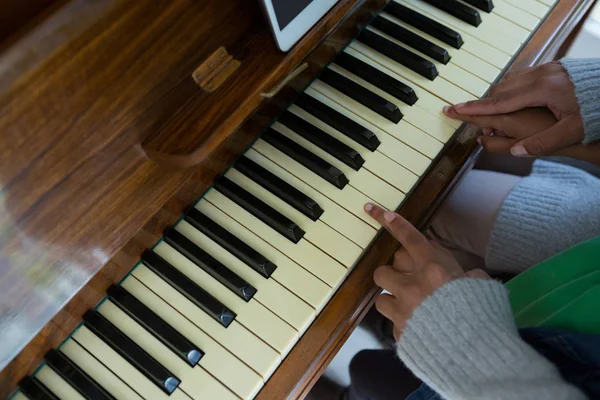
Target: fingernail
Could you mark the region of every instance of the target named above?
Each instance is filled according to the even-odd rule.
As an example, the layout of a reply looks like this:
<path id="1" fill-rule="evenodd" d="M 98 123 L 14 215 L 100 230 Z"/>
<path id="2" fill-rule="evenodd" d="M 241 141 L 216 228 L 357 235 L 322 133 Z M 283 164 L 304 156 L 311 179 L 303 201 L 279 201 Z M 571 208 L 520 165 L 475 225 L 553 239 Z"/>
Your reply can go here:
<path id="1" fill-rule="evenodd" d="M 465 104 L 466 103 L 459 103 L 454 105 L 455 110 L 459 110 L 463 108 Z"/>
<path id="2" fill-rule="evenodd" d="M 396 217 L 396 215 L 395 213 L 390 211 L 386 211 L 384 214 L 384 218 L 386 222 L 390 223 L 394 221 Z"/>
<path id="3" fill-rule="evenodd" d="M 513 156 L 518 157 L 524 157 L 529 156 L 529 154 L 523 145 L 514 145 L 510 150 L 510 152 Z"/>
<path id="4" fill-rule="evenodd" d="M 366 212 L 370 212 L 373 208 L 373 205 L 370 203 L 366 203 L 364 207 L 364 208 Z"/>
<path id="5" fill-rule="evenodd" d="M 479 145 L 483 144 L 482 143 L 482 139 L 479 135 L 476 140 Z"/>
<path id="6" fill-rule="evenodd" d="M 443 112 L 447 114 L 448 113 L 451 111 L 452 107 L 447 105 L 443 107 Z"/>

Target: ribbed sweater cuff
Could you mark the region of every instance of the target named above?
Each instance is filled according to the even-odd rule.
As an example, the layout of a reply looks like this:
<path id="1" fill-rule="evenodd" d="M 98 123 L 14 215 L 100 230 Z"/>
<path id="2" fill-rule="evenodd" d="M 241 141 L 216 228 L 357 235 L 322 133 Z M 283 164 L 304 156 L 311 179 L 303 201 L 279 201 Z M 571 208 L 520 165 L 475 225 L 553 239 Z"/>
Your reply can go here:
<path id="1" fill-rule="evenodd" d="M 600 140 L 600 59 L 562 59 L 561 62 L 567 71 L 575 87 L 575 91 L 578 103 L 579 103 L 583 120 L 585 136 L 583 143 L 585 144 Z"/>
<path id="2" fill-rule="evenodd" d="M 578 391 L 565 384 L 554 367 L 521 339 L 515 325 L 506 290 L 499 282 L 483 279 L 463 278 L 449 282 L 424 301 L 413 313 L 397 346 L 398 355 L 413 373 L 446 399 L 571 398 L 580 398 Z M 554 390 L 558 391 L 560 396 L 546 396 Z"/>

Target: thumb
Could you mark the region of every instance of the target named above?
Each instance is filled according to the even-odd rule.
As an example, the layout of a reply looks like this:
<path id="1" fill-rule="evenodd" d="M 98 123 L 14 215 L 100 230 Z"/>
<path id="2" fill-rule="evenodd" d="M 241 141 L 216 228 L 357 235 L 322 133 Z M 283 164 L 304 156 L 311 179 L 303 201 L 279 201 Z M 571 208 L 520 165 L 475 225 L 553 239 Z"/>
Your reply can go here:
<path id="1" fill-rule="evenodd" d="M 514 144 L 510 150 L 510 152 L 513 156 L 520 157 L 549 155 L 572 145 L 580 143 L 584 139 L 583 130 L 583 124 L 581 120 L 575 116 L 571 115 L 559 121 L 549 128 L 536 134 L 522 140 Z"/>
<path id="2" fill-rule="evenodd" d="M 491 277 L 484 271 L 480 269 L 473 269 L 475 270 L 471 270 L 465 273 L 466 277 L 472 278 L 483 279 L 491 279 Z"/>

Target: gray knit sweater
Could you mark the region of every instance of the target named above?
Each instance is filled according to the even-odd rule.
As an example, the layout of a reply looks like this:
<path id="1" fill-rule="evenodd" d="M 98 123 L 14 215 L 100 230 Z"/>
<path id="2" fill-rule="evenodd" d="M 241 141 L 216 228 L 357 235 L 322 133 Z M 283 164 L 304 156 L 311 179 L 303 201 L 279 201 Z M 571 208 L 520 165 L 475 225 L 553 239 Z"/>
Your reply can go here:
<path id="1" fill-rule="evenodd" d="M 446 399 L 482 399 L 487 400 L 524 399 L 576 400 L 586 398 L 580 391 L 563 380 L 555 367 L 524 342 L 518 334 L 505 288 L 498 281 L 464 278 L 446 284 L 423 302 L 413 313 L 397 346 L 398 355 L 416 375 Z M 532 174 L 518 183 L 504 202 L 494 227 L 485 261 L 498 268 L 505 264 L 516 271 L 529 267 L 581 241 L 600 235 L 600 180 L 576 168 L 545 161 L 536 161 Z M 585 137 L 584 144 L 600 140 L 600 60 L 562 60 L 574 84 L 584 120 Z"/>

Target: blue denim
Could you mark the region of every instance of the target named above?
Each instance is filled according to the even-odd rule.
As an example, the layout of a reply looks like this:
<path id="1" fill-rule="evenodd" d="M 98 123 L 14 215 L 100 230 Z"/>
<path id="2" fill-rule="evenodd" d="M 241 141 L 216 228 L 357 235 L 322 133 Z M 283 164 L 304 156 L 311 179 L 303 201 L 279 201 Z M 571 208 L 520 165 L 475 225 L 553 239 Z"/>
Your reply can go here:
<path id="1" fill-rule="evenodd" d="M 556 366 L 565 380 L 578 388 L 591 399 L 600 399 L 600 336 L 585 334 L 552 328 L 528 328 L 519 330 L 520 337 Z M 408 396 L 405 400 L 442 400 L 441 396 L 424 383 L 419 388 Z"/>

